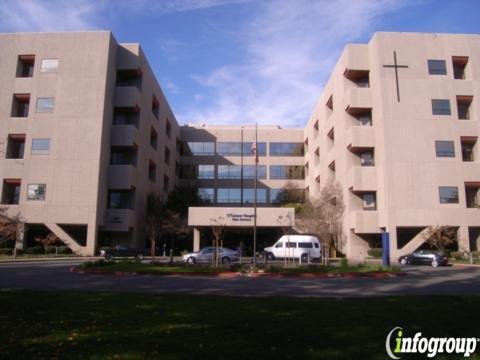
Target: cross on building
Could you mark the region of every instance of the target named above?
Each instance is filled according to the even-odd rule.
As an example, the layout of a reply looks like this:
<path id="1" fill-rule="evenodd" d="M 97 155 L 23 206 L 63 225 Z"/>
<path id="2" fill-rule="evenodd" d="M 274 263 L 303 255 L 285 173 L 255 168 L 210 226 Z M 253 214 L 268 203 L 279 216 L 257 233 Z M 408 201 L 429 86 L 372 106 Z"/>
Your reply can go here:
<path id="1" fill-rule="evenodd" d="M 399 80 L 398 75 L 398 69 L 401 68 L 408 68 L 408 66 L 406 65 L 398 65 L 397 61 L 396 52 L 396 51 L 393 52 L 394 58 L 394 64 L 392 65 L 383 65 L 383 67 L 388 68 L 394 68 L 395 72 L 396 87 L 397 95 L 397 101 L 400 102 Z"/>

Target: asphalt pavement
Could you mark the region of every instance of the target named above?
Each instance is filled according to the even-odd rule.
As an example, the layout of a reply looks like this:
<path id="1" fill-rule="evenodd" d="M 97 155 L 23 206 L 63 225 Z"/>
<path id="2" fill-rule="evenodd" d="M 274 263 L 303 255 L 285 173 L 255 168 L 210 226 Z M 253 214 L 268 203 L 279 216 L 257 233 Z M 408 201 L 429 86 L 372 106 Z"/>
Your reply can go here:
<path id="1" fill-rule="evenodd" d="M 234 278 L 220 278 L 197 276 L 131 275 L 118 276 L 114 275 L 80 274 L 68 272 L 71 266 L 81 263 L 83 260 L 54 260 L 52 261 L 40 261 L 0 263 L 0 289 L 71 290 L 84 291 L 164 293 L 179 293 L 236 296 L 296 296 L 335 297 L 360 297 L 402 295 L 480 295 L 480 267 L 442 267 L 436 268 L 416 266 L 408 266 L 401 268 L 408 274 L 405 276 L 381 279 L 373 278 L 319 278 L 315 279 L 295 278 L 242 277 Z"/>

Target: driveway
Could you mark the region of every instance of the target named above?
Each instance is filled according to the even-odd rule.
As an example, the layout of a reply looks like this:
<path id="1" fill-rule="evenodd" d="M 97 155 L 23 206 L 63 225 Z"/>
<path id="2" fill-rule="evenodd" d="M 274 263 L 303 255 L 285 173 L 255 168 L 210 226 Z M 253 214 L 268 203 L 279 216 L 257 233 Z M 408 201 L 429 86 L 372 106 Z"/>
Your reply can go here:
<path id="1" fill-rule="evenodd" d="M 118 276 L 110 275 L 91 275 L 70 273 L 68 268 L 81 262 L 77 260 L 50 261 L 21 263 L 0 263 L 0 288 L 48 290 L 67 290 L 90 291 L 166 293 L 182 293 L 239 296 L 307 296 L 330 297 L 358 297 L 400 295 L 480 295 L 480 268 L 441 267 L 436 269 L 429 267 L 414 267 L 408 266 L 403 268 L 409 275 L 395 278 L 377 279 L 372 278 L 290 279 L 259 277 L 255 278 L 221 278 L 177 276 L 133 275 Z"/>

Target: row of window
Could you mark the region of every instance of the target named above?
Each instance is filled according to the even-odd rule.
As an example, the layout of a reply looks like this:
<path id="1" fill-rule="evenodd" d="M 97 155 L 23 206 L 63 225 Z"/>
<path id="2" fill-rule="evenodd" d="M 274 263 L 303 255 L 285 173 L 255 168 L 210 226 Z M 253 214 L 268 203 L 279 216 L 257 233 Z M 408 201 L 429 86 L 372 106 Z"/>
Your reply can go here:
<path id="1" fill-rule="evenodd" d="M 242 197 L 242 189 L 238 188 L 217 188 L 216 193 L 214 188 L 198 188 L 198 194 L 202 200 L 213 203 L 216 201 L 218 203 L 242 203 L 242 199 L 244 204 L 250 204 L 254 203 L 255 190 L 251 188 L 244 188 Z M 263 204 L 267 203 L 267 190 L 269 190 L 269 203 L 280 203 L 282 200 L 282 189 L 271 189 L 259 188 L 257 191 L 257 201 L 259 204 Z M 215 192 L 216 194 L 216 200 L 215 197 Z"/>
<path id="2" fill-rule="evenodd" d="M 242 179 L 255 179 L 255 165 L 243 165 L 243 175 L 242 173 L 242 165 L 182 165 L 180 168 L 180 178 L 185 180 L 206 179 L 215 179 L 215 166 L 217 169 L 217 179 Z M 274 165 L 269 166 L 270 174 L 270 179 L 282 179 L 301 180 L 305 178 L 305 170 L 303 166 Z M 257 165 L 257 179 L 267 179 L 267 167 L 264 165 Z"/>
<path id="3" fill-rule="evenodd" d="M 20 77 L 24 78 L 29 77 L 33 77 L 35 62 L 35 55 L 19 55 L 17 64 L 17 68 L 16 77 Z M 59 59 L 42 59 L 40 69 L 40 73 L 54 73 L 58 72 L 59 64 Z"/>
<path id="4" fill-rule="evenodd" d="M 11 205 L 19 204 L 20 198 L 21 180 L 17 179 L 5 179 L 3 183 L 2 204 Z M 46 192 L 46 184 L 27 184 L 27 200 L 45 200 Z"/>
<path id="5" fill-rule="evenodd" d="M 475 160 L 474 155 L 474 151 L 477 139 L 476 137 L 466 137 L 461 139 L 462 160 L 466 162 L 470 162 Z M 447 141 L 440 140 L 435 141 L 436 157 L 455 157 L 455 148 L 454 141 Z"/>
<path id="6" fill-rule="evenodd" d="M 212 156 L 216 155 L 225 156 L 253 156 L 252 143 L 232 142 L 187 142 L 182 149 L 181 155 L 186 156 Z M 269 142 L 269 156 L 304 156 L 304 143 Z M 267 156 L 267 144 L 264 142 L 257 142 L 256 153 L 260 156 Z M 217 149 L 215 151 L 215 145 L 217 145 Z"/>
<path id="7" fill-rule="evenodd" d="M 7 140 L 6 159 L 23 159 L 24 157 L 26 134 L 10 134 Z M 50 139 L 46 138 L 33 138 L 31 146 L 31 155 L 48 155 L 50 150 Z"/>
<path id="8" fill-rule="evenodd" d="M 452 63 L 454 75 L 454 79 L 465 79 L 465 69 L 468 62 L 468 57 L 464 56 L 456 56 L 452 58 Z M 447 69 L 446 60 L 429 59 L 427 62 L 428 70 L 429 75 L 447 75 Z"/>

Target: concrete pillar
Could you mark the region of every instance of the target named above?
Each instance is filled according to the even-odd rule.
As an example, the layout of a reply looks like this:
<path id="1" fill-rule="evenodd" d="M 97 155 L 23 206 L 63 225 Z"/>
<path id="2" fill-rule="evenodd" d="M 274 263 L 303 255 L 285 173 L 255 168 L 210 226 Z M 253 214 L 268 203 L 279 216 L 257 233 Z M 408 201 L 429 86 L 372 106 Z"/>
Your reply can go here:
<path id="1" fill-rule="evenodd" d="M 468 227 L 466 226 L 460 226 L 458 230 L 457 237 L 458 235 L 458 247 L 459 251 L 463 251 L 470 252 L 470 247 L 469 234 Z"/>
<path id="2" fill-rule="evenodd" d="M 195 252 L 200 250 L 200 229 L 195 227 L 193 230 L 193 251 Z"/>
<path id="3" fill-rule="evenodd" d="M 26 248 L 25 235 L 26 229 L 26 225 L 23 223 L 18 223 L 17 226 L 17 237 L 15 243 L 15 248 L 18 249 L 22 250 Z"/>
<path id="4" fill-rule="evenodd" d="M 94 256 L 97 246 L 97 235 L 98 237 L 96 226 L 97 222 L 92 222 L 88 224 L 87 231 L 87 236 L 86 247 L 84 255 L 90 256 Z"/>

